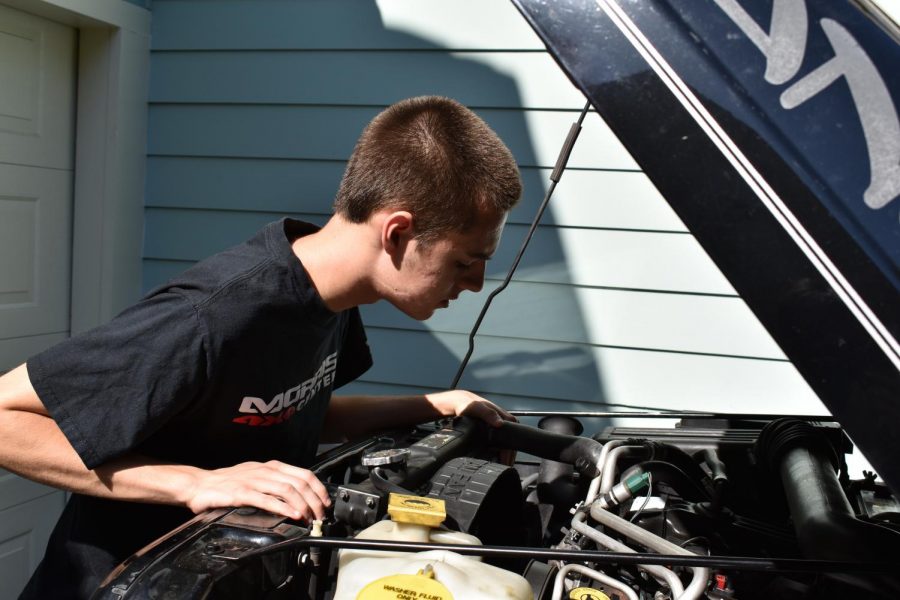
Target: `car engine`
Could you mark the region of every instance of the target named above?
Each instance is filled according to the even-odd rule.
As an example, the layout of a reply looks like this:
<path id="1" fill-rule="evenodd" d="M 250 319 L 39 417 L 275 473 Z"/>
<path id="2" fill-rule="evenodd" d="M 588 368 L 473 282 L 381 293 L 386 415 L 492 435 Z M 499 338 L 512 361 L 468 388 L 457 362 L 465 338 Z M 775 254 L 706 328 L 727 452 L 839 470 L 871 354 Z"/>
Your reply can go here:
<path id="1" fill-rule="evenodd" d="M 314 470 L 334 498 L 328 519 L 311 524 L 296 522 L 249 507 L 205 512 L 135 555 L 111 574 L 94 598 L 274 598 L 351 600 L 372 598 L 425 599 L 510 598 L 602 600 L 660 600 L 682 598 L 801 599 L 900 598 L 900 504 L 870 472 L 861 481 L 848 478 L 845 458 L 853 444 L 835 421 L 738 415 L 682 415 L 676 427 L 608 427 L 588 438 L 580 421 L 567 413 L 545 416 L 536 427 L 511 422 L 495 428 L 463 418 L 338 446 L 320 456 Z"/>

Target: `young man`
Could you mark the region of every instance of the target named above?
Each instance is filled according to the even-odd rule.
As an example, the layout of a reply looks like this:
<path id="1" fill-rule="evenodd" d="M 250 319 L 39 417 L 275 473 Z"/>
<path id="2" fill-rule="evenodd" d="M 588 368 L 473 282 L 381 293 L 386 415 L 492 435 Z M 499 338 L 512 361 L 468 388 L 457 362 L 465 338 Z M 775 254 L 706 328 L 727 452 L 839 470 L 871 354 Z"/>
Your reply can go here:
<path id="1" fill-rule="evenodd" d="M 387 398 L 331 395 L 332 390 L 360 376 L 372 364 L 357 306 L 384 299 L 414 319 L 426 319 L 464 291 L 482 288 L 485 264 L 497 247 L 506 215 L 521 194 L 518 172 L 511 154 L 485 123 L 462 105 L 446 98 L 424 97 L 399 102 L 378 115 L 363 133 L 351 157 L 335 203 L 335 214 L 322 229 L 289 219 L 270 224 L 248 242 L 199 263 L 105 325 L 51 348 L 0 378 L 0 466 L 34 480 L 74 492 L 49 542 L 46 556 L 22 596 L 30 598 L 86 598 L 117 563 L 195 513 L 218 507 L 249 505 L 294 518 L 321 517 L 329 501 L 323 485 L 303 465 L 309 465 L 319 442 L 358 438 L 382 429 L 465 413 L 496 425 L 513 417 L 494 404 L 465 391 Z"/>

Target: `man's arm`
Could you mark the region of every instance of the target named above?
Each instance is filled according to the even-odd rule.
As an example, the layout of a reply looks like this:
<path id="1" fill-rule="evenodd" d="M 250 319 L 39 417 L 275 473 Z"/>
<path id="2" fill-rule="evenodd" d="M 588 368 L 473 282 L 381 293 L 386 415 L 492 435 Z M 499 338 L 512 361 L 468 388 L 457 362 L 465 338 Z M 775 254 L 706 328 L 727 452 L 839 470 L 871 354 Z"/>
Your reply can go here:
<path id="1" fill-rule="evenodd" d="M 264 463 L 244 463 L 224 469 L 206 470 L 190 466 L 155 461 L 136 455 L 125 455 L 93 470 L 88 470 L 57 424 L 50 416 L 31 384 L 24 364 L 0 378 L 0 466 L 35 481 L 74 492 L 113 499 L 185 506 L 196 513 L 212 508 L 234 506 L 252 506 L 293 518 L 322 518 L 328 500 L 327 491 L 310 471 L 275 461 Z"/>
<path id="2" fill-rule="evenodd" d="M 321 442 L 338 442 L 357 439 L 391 428 L 410 426 L 442 417 L 464 415 L 483 420 L 493 426 L 499 426 L 505 420 L 516 421 L 515 417 L 497 405 L 473 393 L 462 390 L 452 390 L 443 392 L 411 396 L 384 397 L 378 396 L 332 396 L 321 437 Z"/>

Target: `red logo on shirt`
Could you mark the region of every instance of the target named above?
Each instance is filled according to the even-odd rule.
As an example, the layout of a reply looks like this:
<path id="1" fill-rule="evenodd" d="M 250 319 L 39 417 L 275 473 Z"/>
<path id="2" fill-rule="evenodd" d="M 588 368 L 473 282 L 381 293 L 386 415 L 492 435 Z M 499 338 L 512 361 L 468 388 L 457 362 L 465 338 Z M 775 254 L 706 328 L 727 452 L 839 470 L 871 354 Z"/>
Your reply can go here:
<path id="1" fill-rule="evenodd" d="M 259 397 L 245 396 L 242 401 L 238 412 L 245 413 L 233 419 L 233 423 L 255 426 L 267 426 L 279 424 L 288 420 L 317 394 L 324 389 L 328 388 L 333 384 L 337 361 L 337 353 L 333 353 L 324 360 L 313 376 L 294 387 L 276 395 L 269 403 Z"/>

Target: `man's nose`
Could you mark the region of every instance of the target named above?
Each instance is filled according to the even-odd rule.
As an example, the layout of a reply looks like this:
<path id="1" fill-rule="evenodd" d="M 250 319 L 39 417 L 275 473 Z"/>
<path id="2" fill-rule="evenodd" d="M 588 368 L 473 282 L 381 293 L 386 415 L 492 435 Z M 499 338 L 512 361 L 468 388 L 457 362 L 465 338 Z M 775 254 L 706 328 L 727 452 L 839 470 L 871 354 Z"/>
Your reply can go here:
<path id="1" fill-rule="evenodd" d="M 486 262 L 479 260 L 474 263 L 464 274 L 460 282 L 460 286 L 464 289 L 474 292 L 479 292 L 483 287 L 486 266 Z"/>

